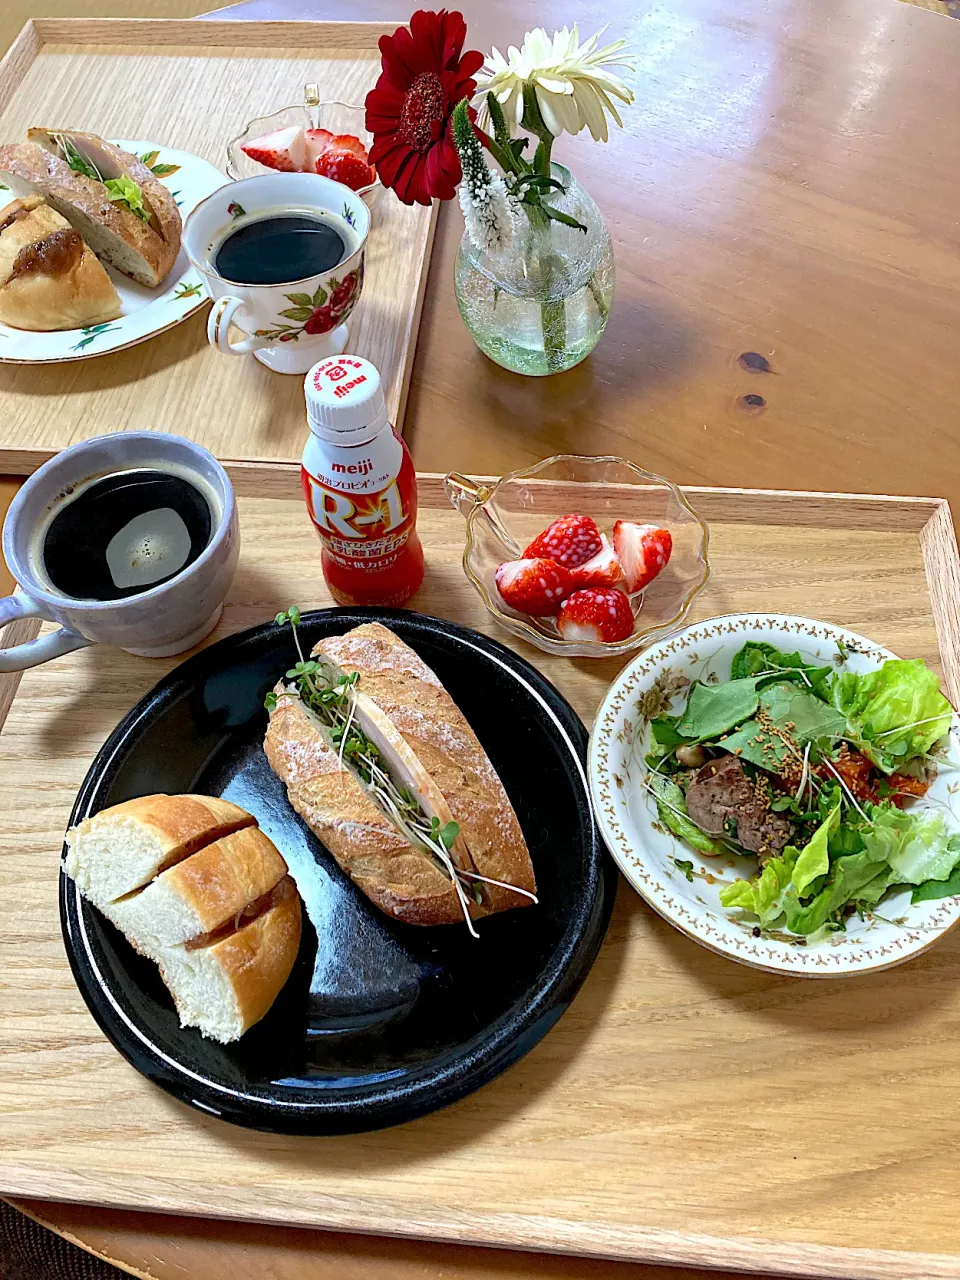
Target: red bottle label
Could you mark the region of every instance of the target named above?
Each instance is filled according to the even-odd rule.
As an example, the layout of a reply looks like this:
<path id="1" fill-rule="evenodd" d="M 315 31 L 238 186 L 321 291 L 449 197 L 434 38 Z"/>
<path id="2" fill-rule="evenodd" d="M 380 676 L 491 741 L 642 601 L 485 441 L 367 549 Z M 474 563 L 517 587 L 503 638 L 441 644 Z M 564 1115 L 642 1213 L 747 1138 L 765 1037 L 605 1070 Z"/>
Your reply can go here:
<path id="1" fill-rule="evenodd" d="M 415 528 L 417 505 L 416 474 L 407 448 L 392 431 L 384 431 L 367 446 L 344 448 L 326 446 L 309 459 L 314 469 L 302 466 L 302 481 L 308 511 L 323 545 L 322 558 L 325 578 L 334 598 L 341 604 L 390 606 L 402 604 L 419 588 L 424 572 L 423 552 Z"/>

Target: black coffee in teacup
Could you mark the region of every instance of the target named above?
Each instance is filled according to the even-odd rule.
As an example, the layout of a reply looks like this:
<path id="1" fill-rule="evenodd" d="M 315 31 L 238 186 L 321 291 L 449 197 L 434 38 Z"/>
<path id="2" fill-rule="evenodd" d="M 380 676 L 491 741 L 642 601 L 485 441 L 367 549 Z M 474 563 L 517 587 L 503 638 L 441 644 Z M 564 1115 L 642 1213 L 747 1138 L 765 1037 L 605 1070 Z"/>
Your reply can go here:
<path id="1" fill-rule="evenodd" d="M 216 253 L 214 264 L 219 275 L 228 281 L 252 285 L 268 285 L 294 282 L 333 269 L 349 254 L 344 238 L 329 221 L 299 213 L 271 213 L 261 218 L 245 222 L 225 238 Z"/>
<path id="2" fill-rule="evenodd" d="M 82 600 L 112 601 L 142 593 L 162 584 L 196 561 L 209 544 L 217 523 L 211 497 L 181 474 L 152 468 L 136 468 L 97 478 L 65 494 L 54 508 L 52 517 L 40 533 L 40 543 L 34 556 L 53 588 L 64 596 Z"/>

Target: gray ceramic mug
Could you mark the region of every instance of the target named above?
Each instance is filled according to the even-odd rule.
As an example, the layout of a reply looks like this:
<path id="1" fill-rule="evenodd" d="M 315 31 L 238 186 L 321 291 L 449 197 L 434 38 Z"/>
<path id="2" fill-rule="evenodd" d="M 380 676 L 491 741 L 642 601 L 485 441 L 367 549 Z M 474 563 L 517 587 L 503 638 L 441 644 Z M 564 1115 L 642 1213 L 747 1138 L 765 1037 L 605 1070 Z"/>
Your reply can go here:
<path id="1" fill-rule="evenodd" d="M 5 560 L 19 587 L 13 595 L 0 599 L 0 626 L 21 618 L 37 617 L 60 624 L 60 628 L 31 642 L 0 651 L 0 672 L 20 671 L 94 643 L 112 644 L 139 656 L 164 657 L 180 653 L 202 640 L 217 624 L 238 563 L 239 537 L 235 499 L 227 473 L 209 451 L 178 436 L 142 430 L 99 437 L 63 450 L 30 477 L 15 496 L 4 523 L 2 541 Z M 76 487 L 110 474 L 142 468 L 164 469 L 193 482 L 211 504 L 212 528 L 210 541 L 199 557 L 169 580 L 131 596 L 109 601 L 76 598 L 60 593 L 42 573 L 38 557 L 38 541 L 58 508 L 76 494 Z"/>

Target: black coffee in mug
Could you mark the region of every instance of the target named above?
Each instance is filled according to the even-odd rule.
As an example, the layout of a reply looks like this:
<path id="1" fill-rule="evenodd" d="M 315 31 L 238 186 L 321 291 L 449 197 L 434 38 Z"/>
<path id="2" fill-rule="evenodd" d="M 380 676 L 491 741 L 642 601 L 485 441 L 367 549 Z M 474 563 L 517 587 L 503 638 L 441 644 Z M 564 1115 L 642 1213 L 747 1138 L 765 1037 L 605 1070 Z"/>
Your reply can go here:
<path id="1" fill-rule="evenodd" d="M 223 279 L 242 284 L 263 285 L 289 283 L 330 270 L 338 265 L 348 254 L 344 239 L 331 223 L 303 214 L 270 214 L 242 224 L 223 241 L 216 254 L 214 263 L 216 270 Z"/>
<path id="2" fill-rule="evenodd" d="M 149 468 L 126 470 L 94 480 L 60 501 L 42 535 L 39 558 L 45 574 L 56 591 L 74 599 L 112 601 L 139 594 L 167 581 L 196 561 L 209 544 L 217 522 L 208 496 L 180 474 Z"/>

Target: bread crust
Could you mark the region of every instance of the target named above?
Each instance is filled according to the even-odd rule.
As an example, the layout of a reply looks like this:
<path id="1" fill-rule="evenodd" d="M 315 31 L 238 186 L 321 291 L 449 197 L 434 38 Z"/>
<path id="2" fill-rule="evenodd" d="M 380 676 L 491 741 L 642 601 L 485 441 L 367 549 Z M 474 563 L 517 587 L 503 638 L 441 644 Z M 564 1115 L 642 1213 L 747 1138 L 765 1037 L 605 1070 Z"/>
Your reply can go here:
<path id="1" fill-rule="evenodd" d="M 338 757 L 300 700 L 277 686 L 277 704 L 271 715 L 263 749 L 272 768 L 285 784 L 291 805 L 359 888 L 385 913 L 407 923 L 427 926 L 462 922 L 463 916 L 456 890 L 448 877 L 425 852 L 410 844 L 347 769 L 341 767 Z M 477 919 L 488 910 L 471 905 L 471 914 Z"/>
<path id="2" fill-rule="evenodd" d="M 104 184 L 72 170 L 66 162 L 37 144 L 29 143 L 0 145 L 0 173 L 44 196 L 71 222 L 71 211 L 78 210 L 121 240 L 141 257 L 145 265 L 143 274 L 136 277 L 149 287 L 156 287 L 170 271 L 179 252 L 181 227 L 180 215 L 172 196 L 137 158 L 114 147 L 125 159 L 125 170 L 141 187 L 152 211 L 156 214 L 157 228 L 134 215 L 129 209 L 110 199 Z"/>
<path id="3" fill-rule="evenodd" d="M 480 874 L 536 893 L 534 870 L 521 827 L 502 783 L 467 720 L 429 666 L 393 632 L 379 623 L 366 623 L 341 636 L 329 637 L 315 645 L 313 654 L 326 656 L 346 673 L 360 673 L 358 688 L 368 695 L 394 723 L 440 789 L 463 836 L 473 862 Z M 506 889 L 484 885 L 484 895 L 492 912 L 532 905 L 530 899 Z"/>

